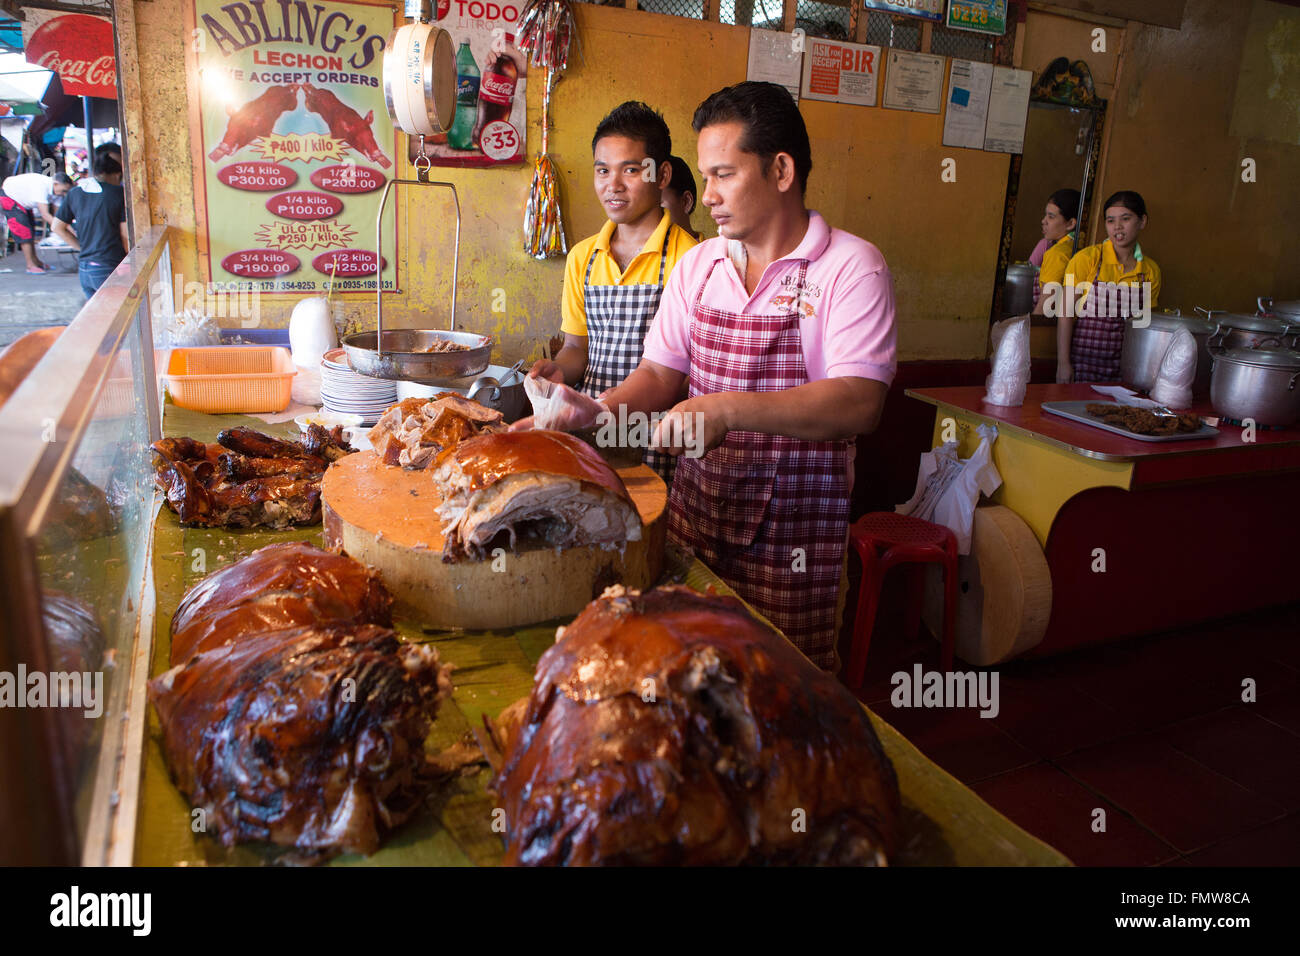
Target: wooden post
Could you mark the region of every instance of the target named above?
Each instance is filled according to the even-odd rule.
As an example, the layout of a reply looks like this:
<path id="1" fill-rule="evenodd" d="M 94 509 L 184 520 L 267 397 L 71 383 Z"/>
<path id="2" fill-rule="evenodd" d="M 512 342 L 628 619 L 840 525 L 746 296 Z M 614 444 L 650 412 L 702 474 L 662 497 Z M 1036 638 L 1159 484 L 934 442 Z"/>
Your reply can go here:
<path id="1" fill-rule="evenodd" d="M 128 225 L 132 240 L 151 226 L 149 195 L 149 162 L 145 146 L 136 26 L 134 14 L 134 0 L 117 0 L 112 7 L 113 32 L 117 65 L 118 95 L 124 168 L 130 179 L 123 179 L 127 189 Z"/>
<path id="2" fill-rule="evenodd" d="M 783 30 L 790 33 L 795 28 L 797 12 L 797 0 L 784 0 L 784 7 Z"/>

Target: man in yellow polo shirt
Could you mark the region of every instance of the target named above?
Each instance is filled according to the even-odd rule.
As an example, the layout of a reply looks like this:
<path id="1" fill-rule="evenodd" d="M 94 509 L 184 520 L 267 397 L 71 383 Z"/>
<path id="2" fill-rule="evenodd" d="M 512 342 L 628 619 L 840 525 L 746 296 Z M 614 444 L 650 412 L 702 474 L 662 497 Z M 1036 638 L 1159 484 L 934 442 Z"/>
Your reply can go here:
<path id="1" fill-rule="evenodd" d="M 661 207 L 663 192 L 671 177 L 671 135 L 661 115 L 642 102 L 624 102 L 602 120 L 593 137 L 594 187 L 609 219 L 599 233 L 576 244 L 567 256 L 562 302 L 563 347 L 553 359 L 535 362 L 529 375 L 567 384 L 594 397 L 621 383 L 640 363 L 645 335 L 656 312 L 666 280 L 682 256 L 696 245 L 696 240 L 673 222 L 668 211 Z M 671 484 L 673 457 L 648 450 L 644 459 Z"/>

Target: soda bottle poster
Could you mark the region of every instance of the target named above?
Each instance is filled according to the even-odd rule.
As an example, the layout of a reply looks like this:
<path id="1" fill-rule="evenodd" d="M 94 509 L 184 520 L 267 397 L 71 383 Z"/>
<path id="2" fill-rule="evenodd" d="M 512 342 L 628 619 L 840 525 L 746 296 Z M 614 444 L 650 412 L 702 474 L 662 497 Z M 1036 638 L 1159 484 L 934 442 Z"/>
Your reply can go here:
<path id="1" fill-rule="evenodd" d="M 195 0 L 190 46 L 195 67 L 191 101 L 201 133 L 194 157 L 197 168 L 200 254 L 206 237 L 207 280 L 219 288 L 302 294 L 323 292 L 332 274 L 336 292 L 376 291 L 376 221 L 383 189 L 395 172 L 395 131 L 385 107 L 382 73 L 384 45 L 395 24 L 392 5 L 358 0 Z M 383 289 L 398 290 L 394 200 L 391 194 L 384 213 Z"/>
<path id="2" fill-rule="evenodd" d="M 523 0 L 512 2 L 488 2 L 484 0 L 437 0 L 437 26 L 449 33 L 456 52 L 457 92 L 455 119 L 446 134 L 425 138 L 425 151 L 434 166 L 484 167 L 522 163 L 526 153 L 526 55 L 514 47 L 514 31 L 523 7 Z M 419 149 L 419 137 L 409 137 L 408 157 L 413 160 Z"/>

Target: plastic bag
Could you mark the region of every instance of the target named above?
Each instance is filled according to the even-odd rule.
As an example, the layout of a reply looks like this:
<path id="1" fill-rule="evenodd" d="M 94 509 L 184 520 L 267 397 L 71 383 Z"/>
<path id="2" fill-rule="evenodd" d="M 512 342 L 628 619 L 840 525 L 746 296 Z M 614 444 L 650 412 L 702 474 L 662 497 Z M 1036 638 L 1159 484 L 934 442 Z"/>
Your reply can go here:
<path id="1" fill-rule="evenodd" d="M 322 375 L 320 364 L 312 365 L 295 365 L 297 374 L 293 378 L 291 388 L 291 397 L 293 402 L 297 404 L 320 407 L 322 403 L 321 390 Z"/>
<path id="2" fill-rule="evenodd" d="M 154 327 L 154 343 L 156 348 L 199 347 L 221 345 L 220 327 L 215 318 L 203 314 L 198 310 L 186 309 L 182 313 L 164 316 L 163 321 Z"/>
<path id="3" fill-rule="evenodd" d="M 1192 403 L 1192 386 L 1196 375 L 1198 354 L 1196 340 L 1188 330 L 1179 328 L 1176 332 L 1162 359 L 1156 380 L 1150 392 L 1151 397 L 1154 401 L 1171 409 L 1188 409 Z"/>
<path id="4" fill-rule="evenodd" d="M 992 331 L 994 353 L 991 372 L 986 381 L 986 392 L 984 399 L 985 403 L 1002 406 L 1020 406 L 1023 402 L 1030 376 L 1029 316 L 1018 316 L 995 324 Z"/>
<path id="5" fill-rule="evenodd" d="M 913 516 L 948 527 L 956 536 L 959 554 L 969 554 L 974 513 L 981 494 L 990 495 L 1002 484 L 1001 476 L 992 461 L 991 450 L 998 433 L 995 427 L 980 424 L 977 429 L 982 441 L 969 459 L 959 459 L 956 442 L 949 442 L 921 456 L 915 493 L 909 501 L 896 507 L 896 513 Z"/>
<path id="6" fill-rule="evenodd" d="M 524 387 L 533 409 L 533 427 L 539 429 L 553 429 L 563 431 L 573 431 L 595 426 L 598 414 L 608 409 L 596 400 L 565 385 L 534 377 L 524 377 Z"/>

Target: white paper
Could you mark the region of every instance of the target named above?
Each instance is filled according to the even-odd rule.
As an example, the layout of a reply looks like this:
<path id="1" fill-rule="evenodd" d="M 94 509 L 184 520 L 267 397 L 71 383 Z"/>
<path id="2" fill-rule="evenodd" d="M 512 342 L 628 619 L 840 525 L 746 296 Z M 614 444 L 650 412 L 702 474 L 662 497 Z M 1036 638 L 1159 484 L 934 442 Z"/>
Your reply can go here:
<path id="1" fill-rule="evenodd" d="M 1022 153 L 1030 92 L 1033 76 L 1032 72 L 1004 67 L 994 67 L 983 146 L 983 150 L 1010 153 Z"/>
<path id="2" fill-rule="evenodd" d="M 986 119 L 988 111 L 993 72 L 992 64 L 953 58 L 951 65 L 945 111 L 943 145 L 976 149 L 984 148 Z"/>
<path id="3" fill-rule="evenodd" d="M 1092 385 L 1093 390 L 1114 400 L 1117 404 L 1145 408 L 1153 408 L 1158 406 L 1157 402 L 1138 397 L 1137 392 L 1121 386 Z"/>
<path id="4" fill-rule="evenodd" d="M 750 34 L 747 71 L 747 80 L 777 83 L 787 88 L 797 103 L 799 98 L 803 59 L 802 50 L 807 41 L 805 36 L 796 40 L 795 34 L 761 29 L 751 29 Z"/>
<path id="5" fill-rule="evenodd" d="M 883 104 L 887 108 L 916 111 L 935 114 L 940 113 L 946 57 L 890 49 L 888 55 Z"/>
<path id="6" fill-rule="evenodd" d="M 875 107 L 877 101 L 877 86 L 882 51 L 880 47 L 819 38 L 806 38 L 802 75 L 802 95 L 809 99 Z"/>

